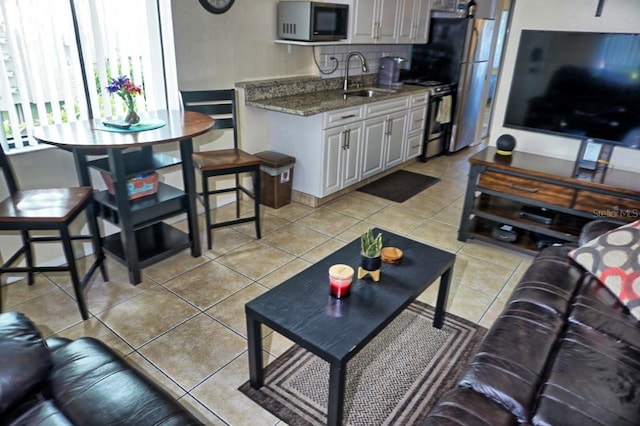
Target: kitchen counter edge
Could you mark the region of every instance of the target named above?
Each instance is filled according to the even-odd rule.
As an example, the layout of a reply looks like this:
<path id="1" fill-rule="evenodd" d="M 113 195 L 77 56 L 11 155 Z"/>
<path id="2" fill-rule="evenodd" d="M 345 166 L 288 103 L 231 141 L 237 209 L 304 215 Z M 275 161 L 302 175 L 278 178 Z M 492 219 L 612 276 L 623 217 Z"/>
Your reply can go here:
<path id="1" fill-rule="evenodd" d="M 283 113 L 302 116 L 309 116 L 335 110 L 369 104 L 399 97 L 422 93 L 429 90 L 425 87 L 405 84 L 394 92 L 382 94 L 372 97 L 346 96 L 342 94 L 342 90 L 330 90 L 285 96 L 267 99 L 251 100 L 247 100 L 244 104 L 257 108 Z"/>

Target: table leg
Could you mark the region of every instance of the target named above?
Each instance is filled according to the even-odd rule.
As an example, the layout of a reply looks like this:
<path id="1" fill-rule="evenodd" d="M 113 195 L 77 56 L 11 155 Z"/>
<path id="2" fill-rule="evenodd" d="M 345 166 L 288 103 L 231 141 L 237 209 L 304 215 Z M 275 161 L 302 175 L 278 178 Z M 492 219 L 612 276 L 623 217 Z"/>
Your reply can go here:
<path id="1" fill-rule="evenodd" d="M 193 149 L 192 139 L 188 139 L 180 141 L 180 151 L 182 163 L 183 179 L 183 183 L 188 199 L 188 207 L 187 216 L 191 247 L 191 252 L 193 257 L 199 257 L 201 254 L 200 239 L 198 227 L 198 223 L 196 203 L 196 195 L 197 191 L 195 179 L 195 172 L 192 159 Z"/>
<path id="2" fill-rule="evenodd" d="M 451 265 L 443 274 L 440 279 L 440 283 L 439 288 L 433 324 L 435 328 L 441 329 L 443 325 L 444 317 L 452 275 L 453 265 Z"/>
<path id="3" fill-rule="evenodd" d="M 137 284 L 142 281 L 138 250 L 135 235 L 130 207 L 130 202 L 128 196 L 124 159 L 122 149 L 108 149 L 109 161 L 109 166 L 112 176 L 114 186 L 116 203 L 120 221 L 119 225 L 121 230 L 120 234 L 124 257 L 129 273 L 129 279 L 132 284 Z"/>
<path id="4" fill-rule="evenodd" d="M 327 424 L 333 426 L 338 426 L 342 425 L 344 404 L 344 400 L 346 376 L 346 366 L 341 363 L 331 363 L 330 367 L 328 413 Z"/>
<path id="5" fill-rule="evenodd" d="M 466 242 L 471 236 L 470 228 L 471 220 L 471 214 L 475 200 L 475 196 L 478 178 L 479 174 L 484 170 L 484 167 L 474 164 L 472 164 L 469 173 L 468 178 L 467 189 L 465 195 L 465 202 L 464 202 L 458 234 L 458 241 Z"/>
<path id="6" fill-rule="evenodd" d="M 263 362 L 262 355 L 262 342 L 261 323 L 256 320 L 252 315 L 247 312 L 246 315 L 247 328 L 248 350 L 250 381 L 251 386 L 256 389 L 260 388 L 263 384 L 264 380 Z"/>
<path id="7" fill-rule="evenodd" d="M 86 152 L 81 149 L 74 149 L 73 152 L 75 165 L 78 177 L 79 183 L 82 186 L 92 186 L 87 159 L 86 158 Z"/>

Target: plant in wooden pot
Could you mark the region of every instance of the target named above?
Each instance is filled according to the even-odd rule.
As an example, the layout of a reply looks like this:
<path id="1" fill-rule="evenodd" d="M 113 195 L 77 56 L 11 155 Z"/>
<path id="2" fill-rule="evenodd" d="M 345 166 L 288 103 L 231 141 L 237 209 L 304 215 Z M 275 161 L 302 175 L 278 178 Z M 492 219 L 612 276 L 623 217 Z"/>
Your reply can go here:
<path id="1" fill-rule="evenodd" d="M 380 278 L 381 256 L 382 244 L 382 234 L 379 233 L 374 237 L 372 229 L 370 228 L 361 235 L 361 261 L 358 270 L 358 278 L 360 279 L 368 275 L 376 282 L 378 282 Z"/>

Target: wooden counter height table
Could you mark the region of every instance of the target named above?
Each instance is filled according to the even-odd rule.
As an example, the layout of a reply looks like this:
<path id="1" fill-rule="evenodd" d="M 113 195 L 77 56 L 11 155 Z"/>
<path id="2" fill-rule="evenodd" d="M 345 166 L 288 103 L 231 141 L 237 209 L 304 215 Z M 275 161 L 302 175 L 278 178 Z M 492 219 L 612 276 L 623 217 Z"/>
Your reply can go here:
<path id="1" fill-rule="evenodd" d="M 193 258 L 201 255 L 195 199 L 196 195 L 195 174 L 192 161 L 192 138 L 205 133 L 213 128 L 214 120 L 207 115 L 188 111 L 170 110 L 141 114 L 141 129 L 145 123 L 152 123 L 152 129 L 139 131 L 105 128 L 100 119 L 80 121 L 34 128 L 33 135 L 38 141 L 72 151 L 80 185 L 91 186 L 90 167 L 110 176 L 114 187 L 114 195 L 105 190 L 95 192 L 98 216 L 120 227 L 121 232 L 103 238 L 105 250 L 128 267 L 130 283 L 137 284 L 141 282 L 141 268 L 157 262 L 190 246 Z M 127 181 L 133 177 L 180 164 L 182 168 L 184 191 L 159 182 L 157 193 L 129 201 Z M 162 221 L 182 213 L 187 213 L 189 233 L 185 233 L 170 226 Z M 180 159 L 153 150 L 153 145 L 179 142 Z"/>

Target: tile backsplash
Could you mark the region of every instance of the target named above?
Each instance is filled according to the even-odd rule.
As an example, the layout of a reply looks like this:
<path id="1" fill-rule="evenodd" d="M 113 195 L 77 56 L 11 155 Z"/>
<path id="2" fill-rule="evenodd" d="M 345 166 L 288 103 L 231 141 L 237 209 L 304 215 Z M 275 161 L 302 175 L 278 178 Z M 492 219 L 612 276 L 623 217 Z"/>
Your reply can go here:
<path id="1" fill-rule="evenodd" d="M 411 45 L 350 45 L 335 45 L 321 46 L 315 49 L 316 59 L 321 70 L 321 78 L 328 78 L 343 77 L 345 69 L 345 61 L 348 54 L 352 52 L 360 52 L 365 58 L 367 62 L 368 70 L 367 74 L 377 74 L 380 64 L 380 58 L 387 56 L 399 56 L 410 60 L 411 50 Z M 362 64 L 358 58 L 354 58 L 350 61 L 349 76 L 356 76 L 362 74 Z M 335 61 L 331 60 L 330 57 L 335 57 L 338 62 L 338 67 L 332 72 L 328 74 L 323 74 L 322 72 L 328 72 L 334 67 Z"/>

